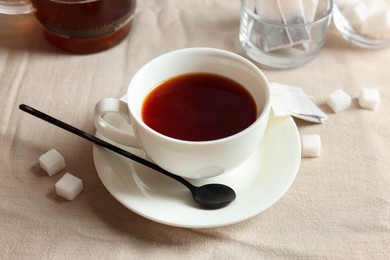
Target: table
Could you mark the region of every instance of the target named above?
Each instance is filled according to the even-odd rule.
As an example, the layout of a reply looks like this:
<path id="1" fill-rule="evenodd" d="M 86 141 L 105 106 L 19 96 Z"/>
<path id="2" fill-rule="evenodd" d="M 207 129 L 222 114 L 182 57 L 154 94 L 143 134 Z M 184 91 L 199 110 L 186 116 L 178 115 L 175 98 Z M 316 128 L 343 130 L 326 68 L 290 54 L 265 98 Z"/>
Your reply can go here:
<path id="1" fill-rule="evenodd" d="M 160 224 L 142 217 L 124 207 L 109 194 L 98 177 L 94 164 L 91 144 L 20 111 L 17 106 L 22 103 L 29 104 L 91 133 L 95 131 L 92 118 L 95 103 L 106 97 L 119 97 L 124 93 L 131 78 L 141 66 L 156 56 L 178 48 L 203 46 L 223 49 L 244 55 L 238 43 L 239 13 L 239 1 L 195 0 L 181 1 L 169 0 L 163 1 L 146 0 L 138 2 L 138 9 L 130 35 L 116 47 L 103 52 L 87 55 L 73 55 L 62 52 L 51 46 L 44 38 L 40 27 L 32 15 L 12 16 L 0 15 L 0 127 L 1 143 L 0 160 L 1 164 L 0 201 L 0 254 L 2 259 L 390 259 L 390 119 L 390 75 L 389 71 L 390 49 L 369 50 L 353 47 L 344 41 L 332 25 L 325 45 L 318 57 L 310 63 L 295 69 L 285 70 L 263 69 L 269 80 L 303 87 L 306 93 L 315 97 L 317 104 L 330 116 L 324 124 L 312 124 L 296 120 L 300 134 L 320 134 L 322 142 L 321 157 L 311 159 L 303 158 L 295 181 L 285 195 L 273 206 L 253 218 L 233 225 L 207 229 L 187 229 Z M 69 202 L 55 195 L 54 185 L 67 171 L 83 179 L 84 191 L 73 201 Z M 66 159 L 66 169 L 50 178 L 38 165 L 38 156 L 55 147 Z M 340 87 L 353 97 L 352 106 L 345 111 L 335 114 L 325 105 L 327 94 Z M 375 112 L 360 108 L 356 99 L 362 87 L 374 87 L 380 91 L 381 105 Z"/>

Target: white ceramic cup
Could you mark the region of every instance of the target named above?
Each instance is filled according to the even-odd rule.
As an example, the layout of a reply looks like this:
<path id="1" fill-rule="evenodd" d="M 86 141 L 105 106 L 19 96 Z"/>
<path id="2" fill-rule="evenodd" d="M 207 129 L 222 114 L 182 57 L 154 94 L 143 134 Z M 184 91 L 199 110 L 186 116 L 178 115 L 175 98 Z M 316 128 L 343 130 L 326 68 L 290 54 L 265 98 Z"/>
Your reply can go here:
<path id="1" fill-rule="evenodd" d="M 170 52 L 153 59 L 141 68 L 132 79 L 128 87 L 127 96 L 127 104 L 119 99 L 110 98 L 102 100 L 96 105 L 94 122 L 98 132 L 107 138 L 118 143 L 134 147 L 140 147 L 151 160 L 162 168 L 182 177 L 197 179 L 216 176 L 228 171 L 237 166 L 247 159 L 259 145 L 266 128 L 270 111 L 270 94 L 269 83 L 260 69 L 248 60 L 236 54 L 224 50 L 209 48 L 187 48 Z M 143 122 L 141 116 L 141 110 L 144 100 L 148 93 L 162 82 L 179 75 L 188 73 L 209 73 L 218 74 L 229 78 L 239 83 L 249 91 L 255 101 L 257 112 L 257 118 L 254 123 L 239 133 L 220 139 L 209 141 L 186 141 L 173 138 L 163 135 L 152 129 Z M 122 131 L 104 120 L 104 114 L 113 112 L 122 115 L 132 127 L 133 131 Z"/>

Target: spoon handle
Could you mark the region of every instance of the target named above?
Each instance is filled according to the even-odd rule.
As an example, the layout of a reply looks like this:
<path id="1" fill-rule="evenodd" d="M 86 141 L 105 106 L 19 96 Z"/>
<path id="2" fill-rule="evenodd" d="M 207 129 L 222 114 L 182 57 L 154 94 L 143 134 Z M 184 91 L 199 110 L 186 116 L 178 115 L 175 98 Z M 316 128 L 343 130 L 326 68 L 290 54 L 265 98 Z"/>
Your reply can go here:
<path id="1" fill-rule="evenodd" d="M 180 182 L 184 185 L 191 190 L 193 187 L 193 185 L 183 178 L 167 171 L 155 164 L 151 162 L 120 148 L 92 135 L 62 121 L 55 118 L 25 104 L 19 105 L 19 109 L 43 120 L 49 123 L 59 127 L 65 130 L 81 137 L 116 153 L 126 157 L 152 169 L 160 172 L 167 176 L 172 178 Z"/>

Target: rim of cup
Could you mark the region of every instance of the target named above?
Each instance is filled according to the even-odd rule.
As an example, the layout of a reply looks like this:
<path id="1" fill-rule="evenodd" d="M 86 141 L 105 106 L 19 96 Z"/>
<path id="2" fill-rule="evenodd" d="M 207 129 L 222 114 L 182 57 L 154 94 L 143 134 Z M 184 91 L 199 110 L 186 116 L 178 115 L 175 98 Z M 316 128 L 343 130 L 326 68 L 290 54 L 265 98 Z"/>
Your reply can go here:
<path id="1" fill-rule="evenodd" d="M 255 65 L 252 62 L 241 56 L 232 52 L 216 48 L 200 47 L 193 47 L 191 48 L 184 48 L 165 53 L 149 61 L 138 70 L 129 84 L 127 96 L 127 101 L 131 117 L 133 118 L 144 128 L 161 138 L 178 143 L 186 144 L 201 145 L 211 144 L 229 141 L 229 140 L 238 138 L 254 128 L 263 121 L 270 108 L 271 96 L 269 83 L 263 72 Z M 179 54 L 181 52 L 186 53 L 193 52 L 193 56 L 202 52 L 204 53 L 209 52 L 218 53 L 233 61 L 244 64 L 257 74 L 262 79 L 264 86 L 262 86 L 265 96 L 262 111 L 257 111 L 258 115 L 255 121 L 249 126 L 243 130 L 235 134 L 226 137 L 213 140 L 201 141 L 193 141 L 183 140 L 167 136 L 158 132 L 150 127 L 144 122 L 139 114 L 133 112 L 131 108 L 132 103 L 130 101 L 130 89 L 134 78 L 145 70 L 153 63 L 166 56 Z M 156 88 L 158 85 L 157 83 L 152 89 Z M 172 77 L 169 77 L 165 80 L 168 80 Z M 177 75 L 185 74 L 184 72 Z M 141 103 L 142 104 L 145 97 L 144 97 Z M 251 95 L 254 99 L 252 92 Z M 194 73 L 198 73 L 195 70 Z M 231 78 L 229 79 L 236 80 Z"/>

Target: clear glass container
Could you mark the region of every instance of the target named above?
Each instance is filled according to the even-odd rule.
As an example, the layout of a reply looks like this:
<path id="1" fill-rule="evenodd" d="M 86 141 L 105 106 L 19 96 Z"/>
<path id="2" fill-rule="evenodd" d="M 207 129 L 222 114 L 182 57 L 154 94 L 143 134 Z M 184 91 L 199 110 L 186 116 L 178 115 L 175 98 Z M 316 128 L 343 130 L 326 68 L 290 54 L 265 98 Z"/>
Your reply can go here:
<path id="1" fill-rule="evenodd" d="M 270 6 L 265 1 L 263 6 L 262 1 L 248 0 L 241 0 L 241 8 L 240 29 L 239 38 L 241 46 L 247 55 L 258 64 L 264 67 L 286 69 L 300 66 L 314 59 L 319 53 L 325 41 L 330 22 L 333 5 L 333 1 L 329 0 L 313 1 L 301 1 L 304 2 L 316 2 L 316 6 L 303 6 L 304 13 L 291 15 L 292 12 L 289 9 L 290 19 L 287 14 L 277 22 L 277 17 L 278 13 L 272 16 L 266 16 L 277 9 Z M 293 5 L 293 8 L 297 7 Z"/>
<path id="2" fill-rule="evenodd" d="M 333 21 L 336 27 L 341 34 L 343 38 L 354 45 L 365 48 L 381 48 L 390 46 L 390 1 L 386 0 L 339 0 L 334 3 Z"/>

